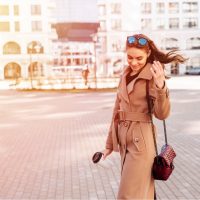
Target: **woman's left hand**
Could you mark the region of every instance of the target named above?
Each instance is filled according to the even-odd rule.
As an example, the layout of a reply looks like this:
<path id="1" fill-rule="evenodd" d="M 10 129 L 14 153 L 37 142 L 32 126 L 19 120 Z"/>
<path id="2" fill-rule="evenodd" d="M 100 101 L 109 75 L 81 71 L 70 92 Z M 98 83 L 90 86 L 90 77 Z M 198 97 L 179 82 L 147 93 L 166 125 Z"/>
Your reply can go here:
<path id="1" fill-rule="evenodd" d="M 150 68 L 152 74 L 155 82 L 156 86 L 161 89 L 164 87 L 165 77 L 165 76 L 164 72 L 163 67 L 159 61 L 154 61 L 152 65 L 152 68 Z"/>

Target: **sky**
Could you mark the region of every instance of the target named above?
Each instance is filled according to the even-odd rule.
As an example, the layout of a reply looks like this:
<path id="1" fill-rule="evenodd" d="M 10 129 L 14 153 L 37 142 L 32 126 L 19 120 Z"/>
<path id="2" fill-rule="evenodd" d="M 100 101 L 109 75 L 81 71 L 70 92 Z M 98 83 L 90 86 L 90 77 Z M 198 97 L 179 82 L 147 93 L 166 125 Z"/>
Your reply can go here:
<path id="1" fill-rule="evenodd" d="M 97 22 L 98 20 L 98 13 L 97 0 L 55 0 L 56 4 L 57 22 Z"/>

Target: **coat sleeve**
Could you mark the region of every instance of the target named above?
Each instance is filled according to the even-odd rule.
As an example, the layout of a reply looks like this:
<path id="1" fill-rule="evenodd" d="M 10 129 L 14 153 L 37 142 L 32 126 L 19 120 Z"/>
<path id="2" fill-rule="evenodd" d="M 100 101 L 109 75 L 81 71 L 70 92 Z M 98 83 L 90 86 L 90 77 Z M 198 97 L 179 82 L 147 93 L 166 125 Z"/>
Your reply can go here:
<path id="1" fill-rule="evenodd" d="M 160 89 L 155 85 L 153 86 L 155 91 L 156 97 L 154 103 L 154 113 L 155 117 L 161 120 L 162 120 L 166 119 L 169 115 L 170 111 L 170 106 L 169 91 L 166 84 L 166 80 L 164 86 L 162 89 Z"/>
<path id="2" fill-rule="evenodd" d="M 116 98 L 113 111 L 112 118 L 112 119 L 108 133 L 108 134 L 106 142 L 106 149 L 113 149 L 113 145 L 112 134 L 112 126 L 114 122 L 115 126 L 117 126 L 118 122 L 117 114 L 120 107 L 119 106 L 119 102 L 120 102 L 118 94 L 117 93 Z"/>

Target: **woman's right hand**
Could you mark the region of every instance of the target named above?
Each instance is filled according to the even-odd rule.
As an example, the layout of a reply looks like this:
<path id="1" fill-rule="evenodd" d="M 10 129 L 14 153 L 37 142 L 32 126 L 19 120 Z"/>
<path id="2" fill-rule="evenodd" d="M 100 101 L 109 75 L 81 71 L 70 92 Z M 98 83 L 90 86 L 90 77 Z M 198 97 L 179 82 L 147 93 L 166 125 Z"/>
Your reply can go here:
<path id="1" fill-rule="evenodd" d="M 103 155 L 103 160 L 105 160 L 107 156 L 111 154 L 113 150 L 109 149 L 106 149 L 102 151 Z"/>

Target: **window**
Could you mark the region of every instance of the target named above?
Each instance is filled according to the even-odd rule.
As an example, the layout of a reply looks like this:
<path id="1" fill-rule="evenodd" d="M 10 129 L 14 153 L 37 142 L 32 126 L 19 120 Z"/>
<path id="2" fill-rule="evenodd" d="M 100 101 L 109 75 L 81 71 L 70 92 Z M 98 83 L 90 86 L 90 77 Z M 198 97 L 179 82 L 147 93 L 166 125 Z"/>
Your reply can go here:
<path id="1" fill-rule="evenodd" d="M 161 2 L 163 3 L 159 2 L 161 3 L 157 3 L 157 13 L 165 13 L 165 3 Z"/>
<path id="2" fill-rule="evenodd" d="M 196 18 L 184 18 L 183 21 L 183 28 L 193 28 L 197 27 L 198 23 L 198 19 Z"/>
<path id="3" fill-rule="evenodd" d="M 0 5 L 0 16 L 8 16 L 9 14 L 9 6 L 7 5 Z"/>
<path id="4" fill-rule="evenodd" d="M 30 54 L 39 54 L 44 53 L 44 49 L 42 45 L 39 41 L 34 41 L 30 42 L 27 46 L 27 53 Z"/>
<path id="5" fill-rule="evenodd" d="M 0 32 L 9 32 L 10 30 L 10 26 L 9 22 L 0 22 Z"/>
<path id="6" fill-rule="evenodd" d="M 33 32 L 38 31 L 42 31 L 42 22 L 40 21 L 32 21 L 32 30 Z"/>
<path id="7" fill-rule="evenodd" d="M 20 31 L 20 26 L 19 22 L 15 22 L 15 31 L 18 32 Z"/>
<path id="8" fill-rule="evenodd" d="M 113 47 L 111 47 L 113 52 L 116 52 L 123 51 L 122 44 L 122 43 L 119 38 L 113 38 L 111 42 L 112 46 Z"/>
<path id="9" fill-rule="evenodd" d="M 18 44 L 15 42 L 7 42 L 3 47 L 3 54 L 20 54 L 21 53 L 21 49 L 19 45 L 20 44 Z"/>
<path id="10" fill-rule="evenodd" d="M 178 49 L 178 40 L 175 38 L 166 38 L 162 40 L 162 45 L 161 46 L 165 48 L 163 49 L 169 50 L 174 49 Z"/>
<path id="11" fill-rule="evenodd" d="M 151 3 L 141 3 L 141 12 L 144 14 L 150 14 L 151 12 Z"/>
<path id="12" fill-rule="evenodd" d="M 186 43 L 187 49 L 200 49 L 200 37 L 193 37 L 191 38 L 186 41 Z"/>
<path id="13" fill-rule="evenodd" d="M 169 28 L 172 29 L 178 29 L 179 27 L 179 18 L 170 18 L 169 21 Z"/>
<path id="14" fill-rule="evenodd" d="M 31 5 L 31 15 L 41 15 L 41 5 Z"/>
<path id="15" fill-rule="evenodd" d="M 19 6 L 18 5 L 14 5 L 14 15 L 17 16 L 19 15 Z"/>
<path id="16" fill-rule="evenodd" d="M 156 28 L 159 29 L 164 29 L 165 27 L 165 19 L 163 18 L 157 18 L 156 23 Z"/>
<path id="17" fill-rule="evenodd" d="M 179 3 L 175 2 L 177 3 L 172 2 L 174 3 L 169 3 L 169 13 L 173 14 L 178 13 L 179 13 Z"/>
<path id="18" fill-rule="evenodd" d="M 200 58 L 198 57 L 194 57 L 190 58 L 187 62 L 187 69 L 194 67 L 200 67 Z"/>
<path id="19" fill-rule="evenodd" d="M 198 12 L 198 3 L 196 2 L 183 2 L 183 12 L 187 12 L 185 13 L 192 12 Z"/>
<path id="20" fill-rule="evenodd" d="M 112 19 L 111 22 L 111 29 L 114 30 L 121 30 L 121 20 L 119 19 Z"/>
<path id="21" fill-rule="evenodd" d="M 114 14 L 120 14 L 121 12 L 121 4 L 119 3 L 112 3 L 111 6 L 111 13 Z"/>
<path id="22" fill-rule="evenodd" d="M 141 29 L 144 29 L 142 30 L 147 29 L 152 29 L 152 23 L 151 19 L 141 19 Z"/>
<path id="23" fill-rule="evenodd" d="M 99 8 L 99 15 L 102 16 L 106 15 L 106 9 L 105 5 L 100 5 Z"/>
<path id="24" fill-rule="evenodd" d="M 9 63 L 5 66 L 4 71 L 4 75 L 5 79 L 15 79 L 21 77 L 21 67 L 16 63 Z"/>
<path id="25" fill-rule="evenodd" d="M 29 77 L 32 77 L 30 76 L 34 77 L 43 76 L 43 67 L 41 63 L 37 62 L 32 62 L 29 66 L 28 70 L 29 72 Z"/>

